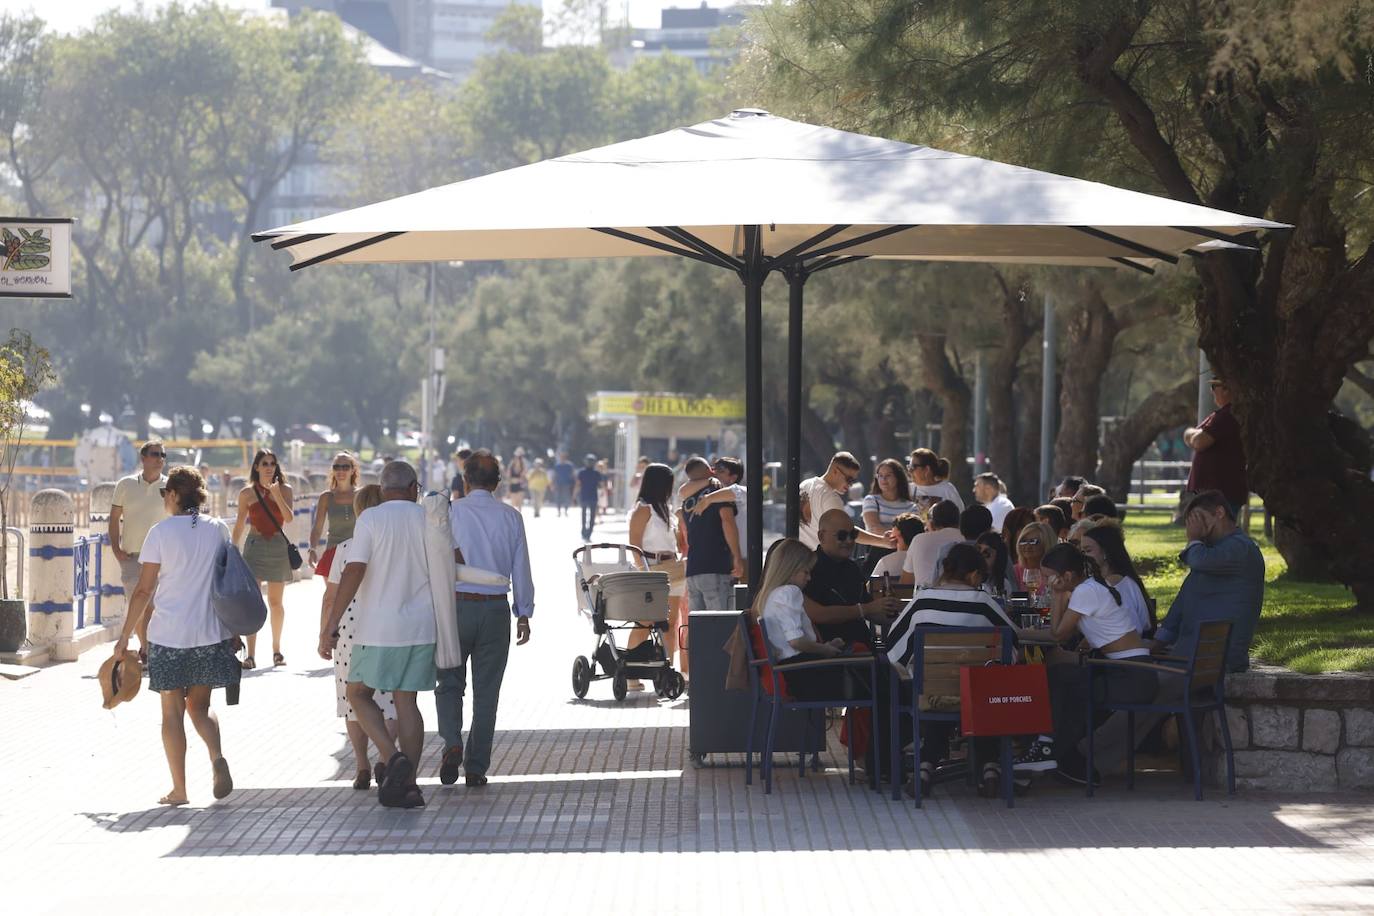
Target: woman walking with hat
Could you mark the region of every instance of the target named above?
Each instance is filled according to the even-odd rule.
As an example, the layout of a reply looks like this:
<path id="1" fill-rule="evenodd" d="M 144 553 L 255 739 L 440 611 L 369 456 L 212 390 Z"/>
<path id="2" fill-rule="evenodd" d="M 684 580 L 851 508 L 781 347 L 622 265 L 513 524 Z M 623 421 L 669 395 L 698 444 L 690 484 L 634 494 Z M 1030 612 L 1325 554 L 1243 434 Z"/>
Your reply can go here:
<path id="1" fill-rule="evenodd" d="M 242 489 L 238 498 L 238 513 L 233 533 L 233 542 L 238 543 L 246 526 L 250 526 L 243 548 L 243 557 L 258 582 L 265 584 L 270 614 L 274 667 L 286 664 L 281 649 L 281 637 L 284 620 L 283 596 L 286 583 L 293 578 L 289 552 L 290 544 L 283 531 L 284 525 L 293 517 L 292 490 L 285 480 L 278 459 L 270 449 L 261 449 L 255 454 L 250 475 L 250 485 Z M 241 664 L 244 670 L 255 668 L 256 634 L 247 637 L 247 655 Z"/>
<path id="2" fill-rule="evenodd" d="M 240 683 L 241 670 L 234 653 L 234 639 L 215 614 L 210 598 L 213 567 L 221 546 L 230 539 L 227 527 L 213 516 L 200 516 L 199 510 L 209 496 L 202 476 L 192 467 L 173 468 L 162 493 L 169 516 L 150 529 L 140 555 L 142 568 L 113 657 L 123 659 L 131 633 L 156 599 L 157 612 L 149 622 L 149 687 L 161 694 L 162 735 L 173 787 L 158 803 L 172 806 L 187 804 L 185 765 L 187 743 L 184 722 L 186 715 L 207 746 L 212 765 L 214 798 L 225 798 L 234 788 L 229 768 L 223 756 L 218 721 L 210 706 L 211 690 Z"/>

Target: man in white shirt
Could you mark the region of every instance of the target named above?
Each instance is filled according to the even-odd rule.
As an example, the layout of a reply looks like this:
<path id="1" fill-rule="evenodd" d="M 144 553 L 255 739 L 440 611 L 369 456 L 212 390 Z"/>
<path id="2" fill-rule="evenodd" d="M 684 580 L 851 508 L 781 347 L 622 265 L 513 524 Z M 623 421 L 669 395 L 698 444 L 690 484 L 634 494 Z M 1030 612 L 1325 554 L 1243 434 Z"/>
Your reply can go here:
<path id="1" fill-rule="evenodd" d="M 425 512 L 416 502 L 421 488 L 414 468 L 404 461 L 390 461 L 381 472 L 382 504 L 358 516 L 331 614 L 321 634 L 321 654 L 328 658 L 337 641 L 339 620 L 356 596 L 355 641 L 345 693 L 368 737 L 388 756 L 385 779 L 379 790 L 380 804 L 390 807 L 422 807 L 425 803 L 415 782 L 424 738 L 424 722 L 417 704 L 417 692 L 434 689 L 436 624 L 424 544 Z M 381 710 L 373 698 L 376 689 L 392 692 L 398 729 L 397 742 L 392 742 Z"/>
<path id="2" fill-rule="evenodd" d="M 501 482 L 501 465 L 490 451 L 481 448 L 465 461 L 464 476 L 468 496 L 452 503 L 449 511 L 456 561 L 508 578 L 515 605 L 507 601 L 508 586 L 460 582 L 456 586 L 458 630 L 463 662 L 459 668 L 441 669 L 435 697 L 439 732 L 446 745 L 439 772 L 441 784 L 452 785 L 462 765 L 468 787 L 486 786 L 500 690 L 510 650 L 512 613 L 515 619 L 518 646 L 529 642 L 534 593 L 524 521 L 519 510 L 496 499 L 494 492 Z M 469 657 L 472 669 L 473 711 L 466 747 L 462 739 L 462 713 Z"/>
<path id="3" fill-rule="evenodd" d="M 1016 506 L 1005 494 L 1002 482 L 995 473 L 985 472 L 977 476 L 974 481 L 973 492 L 979 503 L 988 508 L 992 516 L 992 531 L 1001 532 L 1006 515 Z"/>
<path id="4" fill-rule="evenodd" d="M 167 516 L 162 491 L 168 479 L 164 473 L 166 450 L 161 440 L 153 439 L 144 443 L 140 450 L 141 471 L 118 480 L 113 497 L 108 525 L 108 534 L 113 553 L 120 567 L 120 574 L 127 611 L 140 577 L 141 567 L 139 556 L 144 541 L 152 526 Z M 147 665 L 148 637 L 148 624 L 154 609 L 150 607 L 138 623 L 137 631 L 140 641 L 139 657 L 141 663 Z"/>
<path id="5" fill-rule="evenodd" d="M 959 528 L 960 512 L 956 504 L 948 500 L 942 500 L 930 509 L 928 530 L 914 538 L 907 553 L 900 584 L 911 584 L 918 588 L 926 587 L 937 581 L 933 575 L 941 551 L 947 546 L 964 539 Z"/>
<path id="6" fill-rule="evenodd" d="M 840 451 L 833 456 L 825 474 L 802 481 L 799 488 L 803 505 L 802 520 L 799 530 L 799 539 L 813 550 L 819 546 L 818 532 L 821 518 L 829 511 L 836 509 L 847 512 L 847 498 L 849 490 L 859 478 L 860 464 L 850 452 Z M 857 543 L 886 548 L 891 548 L 894 543 L 881 534 L 875 534 L 856 527 Z"/>

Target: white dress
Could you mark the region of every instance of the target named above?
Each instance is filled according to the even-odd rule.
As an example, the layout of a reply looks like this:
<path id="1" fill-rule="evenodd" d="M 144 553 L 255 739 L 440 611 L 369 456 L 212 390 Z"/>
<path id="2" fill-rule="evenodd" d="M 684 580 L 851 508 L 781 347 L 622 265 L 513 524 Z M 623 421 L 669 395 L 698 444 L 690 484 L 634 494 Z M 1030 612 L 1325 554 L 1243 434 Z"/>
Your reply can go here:
<path id="1" fill-rule="evenodd" d="M 333 660 L 336 688 L 336 715 L 350 721 L 357 721 L 357 717 L 346 695 L 346 686 L 354 639 L 353 633 L 356 598 L 344 612 L 338 628 L 339 636 L 333 654 Z M 351 540 L 339 543 L 327 581 L 337 586 L 345 564 L 348 549 L 351 544 Z M 393 697 L 390 691 L 374 691 L 374 699 L 386 719 L 396 719 Z"/>

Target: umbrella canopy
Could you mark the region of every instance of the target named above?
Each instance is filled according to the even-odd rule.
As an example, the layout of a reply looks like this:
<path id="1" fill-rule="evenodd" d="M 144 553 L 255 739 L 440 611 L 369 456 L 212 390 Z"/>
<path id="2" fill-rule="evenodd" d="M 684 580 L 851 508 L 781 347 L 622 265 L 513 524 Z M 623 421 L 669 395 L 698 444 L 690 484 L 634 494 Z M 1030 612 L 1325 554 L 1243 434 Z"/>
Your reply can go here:
<path id="1" fill-rule="evenodd" d="M 677 254 L 715 260 L 709 249 L 737 259 L 745 255 L 744 225 L 764 226 L 761 242 L 764 256 L 837 254 L 930 260 L 1148 267 L 1159 260 L 1171 261 L 1209 239 L 1225 239 L 1281 224 L 1003 163 L 779 118 L 757 110 L 741 110 L 721 119 L 507 170 L 260 233 L 254 237 L 290 251 L 294 269 L 326 261 L 370 262 L 608 257 Z M 701 245 L 658 231 L 654 227 L 682 230 Z M 823 235 L 810 249 L 796 249 Z"/>
<path id="2" fill-rule="evenodd" d="M 762 285 L 772 271 L 785 275 L 790 288 L 787 479 L 787 530 L 795 535 L 799 513 L 798 497 L 803 287 L 811 273 L 868 258 L 1014 263 L 1129 268 L 1151 273 L 1158 262 L 1243 246 L 1235 240 L 1260 230 L 1289 228 L 1281 224 L 994 161 L 782 119 L 756 109 L 740 109 L 728 117 L 475 178 L 253 235 L 291 253 L 293 271 L 319 264 L 655 256 L 682 256 L 737 272 L 745 288 L 747 479 L 754 483 L 762 477 Z M 750 486 L 748 552 L 751 584 L 760 581 L 762 554 L 762 487 Z"/>

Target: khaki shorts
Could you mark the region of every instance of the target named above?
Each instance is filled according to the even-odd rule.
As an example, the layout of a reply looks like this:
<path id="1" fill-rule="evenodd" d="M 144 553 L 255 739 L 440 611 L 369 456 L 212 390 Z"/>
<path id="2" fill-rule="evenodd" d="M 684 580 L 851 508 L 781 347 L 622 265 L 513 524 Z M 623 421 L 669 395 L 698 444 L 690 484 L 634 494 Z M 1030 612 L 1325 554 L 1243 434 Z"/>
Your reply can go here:
<path id="1" fill-rule="evenodd" d="M 126 554 L 126 559 L 119 561 L 121 582 L 123 587 L 126 604 L 131 599 L 141 575 L 141 564 L 136 553 Z"/>

